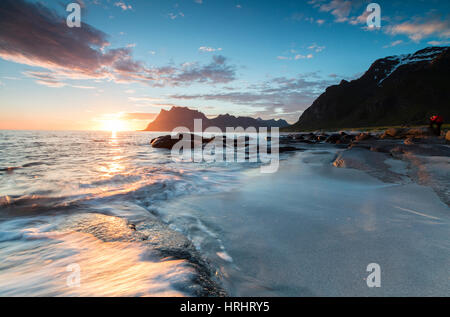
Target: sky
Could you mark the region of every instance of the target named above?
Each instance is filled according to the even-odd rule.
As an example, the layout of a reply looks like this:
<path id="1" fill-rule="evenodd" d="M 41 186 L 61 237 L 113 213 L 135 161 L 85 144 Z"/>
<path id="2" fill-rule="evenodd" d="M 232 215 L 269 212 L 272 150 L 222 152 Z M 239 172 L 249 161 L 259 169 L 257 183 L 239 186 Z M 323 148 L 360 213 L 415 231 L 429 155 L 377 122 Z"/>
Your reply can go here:
<path id="1" fill-rule="evenodd" d="M 163 109 L 169 109 L 173 106 L 185 106 L 201 111 L 210 116 L 228 113 L 234 115 L 282 119 L 294 124 L 301 115 L 328 86 L 338 84 L 342 79 L 353 80 L 361 76 L 375 60 L 387 56 L 412 53 L 425 47 L 450 45 L 450 2 L 446 0 L 377 1 L 381 8 L 381 28 L 368 28 L 366 6 L 373 1 L 357 0 L 272 0 L 80 0 L 76 1 L 50 0 L 0 0 L 0 129 L 85 130 L 141 130 Z M 81 5 L 81 27 L 68 28 L 66 6 L 75 1 Z"/>

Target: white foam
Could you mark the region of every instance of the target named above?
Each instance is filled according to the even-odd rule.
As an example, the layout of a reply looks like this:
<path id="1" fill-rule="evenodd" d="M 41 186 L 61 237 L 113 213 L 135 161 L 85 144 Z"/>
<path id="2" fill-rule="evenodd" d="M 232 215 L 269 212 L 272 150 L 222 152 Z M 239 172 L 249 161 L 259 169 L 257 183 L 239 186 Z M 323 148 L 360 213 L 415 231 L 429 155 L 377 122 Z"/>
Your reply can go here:
<path id="1" fill-rule="evenodd" d="M 191 285 L 194 272 L 185 260 L 161 260 L 149 247 L 142 243 L 134 241 L 119 241 L 105 242 L 87 233 L 68 231 L 42 231 L 45 226 L 39 226 L 35 224 L 13 234 L 6 232 L 0 232 L 0 257 L 3 261 L 0 265 L 0 296 L 180 296 L 193 295 L 179 290 L 179 285 Z M 76 286 L 67 283 L 73 271 L 69 268 L 74 266 L 80 268 L 80 285 Z M 100 216 L 105 226 L 109 224 L 113 227 L 111 231 L 116 232 L 117 218 L 108 216 Z"/>

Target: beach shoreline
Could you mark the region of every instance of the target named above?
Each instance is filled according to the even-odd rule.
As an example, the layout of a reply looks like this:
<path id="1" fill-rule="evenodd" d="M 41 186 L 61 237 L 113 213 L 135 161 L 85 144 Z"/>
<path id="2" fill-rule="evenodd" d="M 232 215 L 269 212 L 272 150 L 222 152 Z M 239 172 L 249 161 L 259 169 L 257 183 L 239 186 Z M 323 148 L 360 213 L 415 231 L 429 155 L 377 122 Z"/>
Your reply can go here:
<path id="1" fill-rule="evenodd" d="M 447 268 L 450 263 L 448 236 L 450 220 L 449 206 L 438 197 L 439 191 L 418 181 L 412 154 L 394 158 L 390 154 L 359 148 L 350 149 L 324 144 L 306 146 L 306 151 L 292 154 L 280 163 L 280 169 L 276 174 L 262 175 L 254 170 L 247 172 L 238 189 L 216 194 L 188 196 L 169 202 L 158 211 L 166 223 L 187 235 L 217 269 L 228 293 L 234 296 L 445 296 L 450 286 Z M 367 265 L 374 262 L 380 264 L 384 275 L 382 288 L 372 289 L 366 285 Z M 421 155 L 420 160 L 431 159 L 429 169 L 448 157 L 436 163 L 436 156 Z M 449 189 L 445 177 L 440 180 L 441 187 Z M 209 233 L 201 231 L 199 223 L 208 228 Z M 379 142 L 388 145 L 389 141 Z"/>

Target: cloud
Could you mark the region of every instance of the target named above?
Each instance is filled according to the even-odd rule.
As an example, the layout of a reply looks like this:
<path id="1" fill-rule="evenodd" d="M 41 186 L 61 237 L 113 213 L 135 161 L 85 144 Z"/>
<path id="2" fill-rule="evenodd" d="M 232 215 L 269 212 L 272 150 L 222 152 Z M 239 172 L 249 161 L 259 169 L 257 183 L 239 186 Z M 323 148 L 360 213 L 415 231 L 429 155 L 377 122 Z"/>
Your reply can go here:
<path id="1" fill-rule="evenodd" d="M 156 102 L 160 102 L 163 100 L 159 98 L 158 98 L 143 96 L 145 97 L 128 97 L 129 100 L 135 102 L 142 102 L 146 103 L 149 102 L 151 103 Z"/>
<path id="2" fill-rule="evenodd" d="M 234 67 L 227 65 L 225 57 L 214 56 L 211 64 L 187 67 L 177 66 L 147 67 L 143 62 L 134 60 L 131 47 L 111 49 L 105 33 L 83 22 L 81 28 L 68 28 L 65 23 L 65 19 L 50 10 L 40 3 L 32 3 L 22 0 L 1 0 L 0 5 L 0 58 L 17 63 L 45 69 L 46 71 L 28 73 L 28 77 L 35 78 L 38 83 L 52 87 L 61 87 L 65 85 L 64 80 L 83 79 L 106 80 L 118 83 L 126 83 L 139 82 L 156 87 L 189 85 L 197 82 L 214 84 L 230 82 L 235 79 L 235 72 Z"/>
<path id="3" fill-rule="evenodd" d="M 158 114 L 156 113 L 124 113 L 121 115 L 121 119 L 128 120 L 146 120 L 146 121 L 155 119 Z"/>
<path id="4" fill-rule="evenodd" d="M 371 12 L 365 10 L 361 15 L 354 17 L 353 17 L 348 20 L 350 24 L 355 25 L 367 25 L 367 19 L 371 13 Z"/>
<path id="5" fill-rule="evenodd" d="M 67 85 L 63 82 L 54 77 L 51 73 L 45 72 L 28 71 L 23 73 L 27 77 L 35 79 L 38 84 L 54 88 L 58 88 L 66 86 Z"/>
<path id="6" fill-rule="evenodd" d="M 386 27 L 386 33 L 392 35 L 405 35 L 409 37 L 412 41 L 418 42 L 423 39 L 431 36 L 435 36 L 446 39 L 450 38 L 450 17 L 448 17 L 443 20 L 437 16 L 429 16 L 425 17 L 417 17 L 410 21 L 404 22 L 399 24 L 393 25 Z"/>
<path id="7" fill-rule="evenodd" d="M 330 12 L 335 18 L 336 22 L 343 22 L 348 21 L 348 19 L 352 9 L 352 1 L 348 0 L 332 0 L 331 2 L 327 3 L 319 4 L 319 3 L 323 1 L 310 1 L 317 4 L 318 4 L 320 11 L 325 12 Z"/>
<path id="8" fill-rule="evenodd" d="M 204 52 L 211 52 L 222 51 L 222 48 L 214 48 L 205 46 L 201 46 L 199 49 L 199 51 Z"/>
<path id="9" fill-rule="evenodd" d="M 124 12 L 125 11 L 133 9 L 131 5 L 128 5 L 122 1 L 121 1 L 114 3 L 114 6 L 121 8 Z"/>
<path id="10" fill-rule="evenodd" d="M 308 3 L 322 12 L 327 12 L 333 15 L 335 22 L 342 23 L 346 22 L 353 25 L 364 24 L 367 22 L 367 16 L 371 13 L 366 11 L 364 6 L 364 11 L 360 14 L 354 15 L 353 11 L 361 10 L 363 8 L 363 4 L 368 1 L 360 0 L 334 0 L 330 1 L 326 0 L 310 0 Z M 320 25 L 326 22 L 323 20 L 317 20 L 316 22 Z"/>
<path id="11" fill-rule="evenodd" d="M 203 4 L 203 0 L 194 0 L 195 3 L 199 4 Z"/>
<path id="12" fill-rule="evenodd" d="M 237 90 L 227 91 L 209 94 L 175 95 L 171 95 L 169 98 L 187 100 L 201 100 L 226 102 L 239 105 L 254 107 L 256 115 L 265 115 L 272 116 L 275 112 L 293 122 L 297 120 L 302 111 L 309 107 L 312 103 L 328 86 L 338 83 L 337 78 L 327 79 L 323 79 L 316 73 L 300 75 L 294 78 L 278 77 L 258 84 L 252 85 L 243 90 Z"/>
<path id="13" fill-rule="evenodd" d="M 209 64 L 205 66 L 197 66 L 196 64 L 192 66 L 188 66 L 183 69 L 183 71 L 176 74 L 170 78 L 172 82 L 177 83 L 190 83 L 194 82 L 205 83 L 227 83 L 233 81 L 235 78 L 235 68 L 226 64 L 226 58 L 222 56 L 218 55 L 219 56 L 213 56 L 213 61 Z"/>
<path id="14" fill-rule="evenodd" d="M 383 48 L 388 48 L 397 46 L 405 42 L 402 41 L 404 40 L 398 40 L 394 41 L 387 45 L 383 46 Z"/>
<path id="15" fill-rule="evenodd" d="M 180 17 L 184 17 L 184 13 L 183 12 L 179 12 L 177 13 L 169 13 L 168 16 L 171 20 L 174 20 Z"/>
<path id="16" fill-rule="evenodd" d="M 413 41 L 418 42 L 425 38 L 436 36 L 442 39 L 448 39 L 450 36 L 450 16 L 442 17 L 434 11 L 430 11 L 426 17 L 415 17 L 410 20 L 395 24 L 388 25 L 383 28 L 385 33 L 395 36 L 398 35 L 406 35 Z M 354 25 L 364 25 L 364 29 L 368 31 L 373 31 L 377 28 L 369 28 L 366 26 L 367 22 L 367 18 L 371 13 L 365 9 L 365 5 L 370 1 L 358 0 L 310 0 L 308 3 L 317 9 L 322 12 L 327 12 L 331 14 L 335 17 L 335 22 L 343 23 L 344 22 Z M 387 21 L 392 20 L 384 15 L 381 20 Z M 355 15 L 359 11 L 363 13 Z"/>
<path id="17" fill-rule="evenodd" d="M 428 43 L 429 45 L 438 46 L 442 46 L 449 45 L 450 43 L 450 41 L 449 40 L 446 40 L 442 41 L 429 41 Z"/>
<path id="18" fill-rule="evenodd" d="M 313 50 L 318 53 L 323 51 L 326 47 L 324 46 L 320 46 L 315 43 L 308 47 L 309 50 Z"/>
<path id="19" fill-rule="evenodd" d="M 77 85 L 71 85 L 61 81 L 50 73 L 46 72 L 30 71 L 26 71 L 22 73 L 27 77 L 35 79 L 36 83 L 49 87 L 54 88 L 59 88 L 63 87 L 68 86 L 79 89 L 82 89 L 91 90 L 96 88 L 91 86 Z"/>
<path id="20" fill-rule="evenodd" d="M 301 54 L 297 54 L 297 51 L 292 49 L 289 52 L 289 53 L 294 55 L 290 56 L 287 56 L 283 55 L 277 56 L 277 59 L 280 60 L 285 60 L 289 61 L 293 60 L 308 59 L 314 58 L 314 55 L 312 54 L 307 54 L 305 55 Z M 326 47 L 321 47 L 315 46 L 311 48 L 315 48 L 319 49 L 316 51 L 319 52 Z"/>
<path id="21" fill-rule="evenodd" d="M 76 85 L 71 85 L 71 87 L 75 88 L 82 89 L 91 90 L 96 88 L 91 86 Z"/>
<path id="22" fill-rule="evenodd" d="M 296 54 L 294 58 L 295 60 L 304 59 L 311 59 L 313 58 L 313 54 L 304 55 L 298 54 L 297 55 Z"/>

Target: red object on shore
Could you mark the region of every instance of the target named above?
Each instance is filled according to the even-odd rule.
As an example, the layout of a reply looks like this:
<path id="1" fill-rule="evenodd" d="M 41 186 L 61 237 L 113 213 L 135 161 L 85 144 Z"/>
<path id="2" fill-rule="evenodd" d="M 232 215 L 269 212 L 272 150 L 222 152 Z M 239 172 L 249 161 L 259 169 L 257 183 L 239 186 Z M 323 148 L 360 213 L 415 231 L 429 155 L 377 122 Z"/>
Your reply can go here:
<path id="1" fill-rule="evenodd" d="M 438 115 L 436 116 L 437 115 L 433 116 L 430 119 L 431 122 L 436 123 L 441 123 L 442 125 L 443 121 L 443 117 Z"/>

